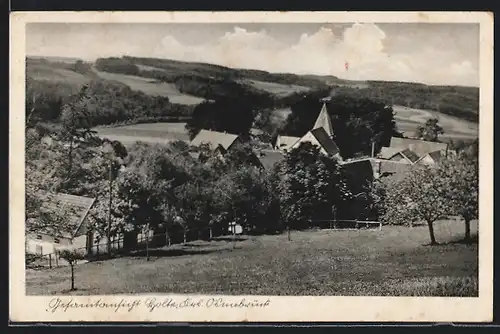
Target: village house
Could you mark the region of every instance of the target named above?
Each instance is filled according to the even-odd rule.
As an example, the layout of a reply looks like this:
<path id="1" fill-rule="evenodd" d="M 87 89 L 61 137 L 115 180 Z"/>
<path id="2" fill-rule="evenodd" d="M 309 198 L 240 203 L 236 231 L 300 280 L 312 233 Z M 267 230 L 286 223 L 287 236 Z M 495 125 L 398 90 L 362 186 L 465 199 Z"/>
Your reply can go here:
<path id="1" fill-rule="evenodd" d="M 424 164 L 431 165 L 439 162 L 442 157 L 448 155 L 448 143 L 431 142 L 415 139 L 392 137 L 389 147 L 383 147 L 377 157 L 380 159 L 392 161 L 398 161 L 409 164 Z"/>
<path id="2" fill-rule="evenodd" d="M 33 254 L 42 255 L 55 253 L 59 249 L 64 248 L 83 249 L 90 247 L 86 222 L 88 214 L 96 199 L 85 197 L 59 193 L 49 196 L 47 195 L 41 209 L 50 217 L 51 213 L 64 209 L 64 214 L 63 221 L 59 222 L 54 217 L 54 225 L 59 223 L 65 227 L 52 226 L 54 228 L 43 227 L 44 223 L 39 231 L 30 233 L 26 235 L 26 251 Z"/>
<path id="3" fill-rule="evenodd" d="M 334 140 L 333 141 L 334 132 L 331 120 L 327 110 L 326 104 L 323 104 L 322 108 L 311 130 L 301 137 L 278 136 L 275 145 L 275 149 L 285 152 L 298 147 L 302 143 L 309 142 L 320 148 L 320 152 L 328 156 L 338 158 L 336 159 L 341 160 L 339 149 Z"/>
<path id="4" fill-rule="evenodd" d="M 355 196 L 348 204 L 338 208 L 338 217 L 347 217 L 347 219 L 364 219 L 370 216 L 369 209 L 370 204 L 366 196 L 360 196 L 366 194 L 367 188 L 375 179 L 385 183 L 402 180 L 413 166 L 405 161 L 395 161 L 368 157 L 342 162 L 340 165 L 343 170 L 349 184 L 351 191 Z"/>
<path id="5" fill-rule="evenodd" d="M 91 228 L 89 220 L 90 212 L 95 203 L 96 199 L 82 196 L 77 196 L 68 194 L 58 193 L 51 195 L 47 195 L 42 205 L 41 210 L 51 222 L 47 224 L 40 224 L 40 228 L 26 235 L 25 249 L 27 253 L 39 255 L 44 255 L 53 254 L 62 249 L 77 249 L 86 255 L 106 253 L 108 240 L 106 235 L 101 235 Z M 119 233 L 111 238 L 111 249 L 119 249 L 123 247 L 124 241 L 124 233 Z M 145 241 L 148 237 L 150 241 L 153 236 L 153 231 L 141 231 L 133 236 L 138 242 Z"/>
<path id="6" fill-rule="evenodd" d="M 229 150 L 233 147 L 242 142 L 241 138 L 238 135 L 202 129 L 193 139 L 190 143 L 191 146 L 199 147 L 205 144 L 209 145 L 210 149 L 214 151 L 223 155 Z"/>

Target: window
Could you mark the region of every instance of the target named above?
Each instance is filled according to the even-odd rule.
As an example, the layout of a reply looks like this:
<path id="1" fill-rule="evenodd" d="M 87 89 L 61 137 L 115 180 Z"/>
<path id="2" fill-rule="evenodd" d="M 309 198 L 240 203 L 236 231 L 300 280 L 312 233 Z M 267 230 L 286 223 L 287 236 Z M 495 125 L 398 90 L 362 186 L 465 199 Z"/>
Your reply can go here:
<path id="1" fill-rule="evenodd" d="M 40 240 L 42 239 L 42 236 L 41 235 L 37 235 L 37 239 Z"/>
<path id="2" fill-rule="evenodd" d="M 54 240 L 54 244 L 55 243 L 59 244 L 60 242 L 61 241 L 57 238 L 55 238 Z"/>

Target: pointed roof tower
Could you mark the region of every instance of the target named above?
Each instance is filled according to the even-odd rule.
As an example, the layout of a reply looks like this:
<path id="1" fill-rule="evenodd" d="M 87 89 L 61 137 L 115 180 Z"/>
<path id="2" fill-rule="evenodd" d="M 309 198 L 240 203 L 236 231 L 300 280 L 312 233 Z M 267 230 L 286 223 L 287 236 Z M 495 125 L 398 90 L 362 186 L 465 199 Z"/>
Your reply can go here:
<path id="1" fill-rule="evenodd" d="M 312 129 L 313 130 L 319 128 L 323 128 L 330 137 L 333 137 L 334 131 L 333 133 L 333 128 L 330 117 L 329 116 L 327 110 L 326 103 L 324 103 L 316 121 Z"/>

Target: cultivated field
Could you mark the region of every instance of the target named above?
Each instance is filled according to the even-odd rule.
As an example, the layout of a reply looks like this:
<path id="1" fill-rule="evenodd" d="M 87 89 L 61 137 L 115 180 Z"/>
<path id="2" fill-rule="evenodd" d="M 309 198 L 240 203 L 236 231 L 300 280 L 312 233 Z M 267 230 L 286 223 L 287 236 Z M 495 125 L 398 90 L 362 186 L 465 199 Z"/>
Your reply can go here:
<path id="1" fill-rule="evenodd" d="M 477 244 L 467 245 L 455 242 L 463 237 L 464 224 L 453 221 L 441 221 L 435 223 L 436 235 L 439 246 L 424 246 L 429 240 L 427 226 L 417 226 L 412 228 L 388 226 L 379 231 L 375 230 L 335 231 L 329 230 L 298 232 L 291 232 L 292 240 L 288 241 L 286 235 L 244 236 L 235 242 L 220 240 L 210 242 L 200 241 L 153 250 L 149 263 L 143 254 L 109 260 L 78 265 L 75 271 L 76 289 L 72 294 L 171 293 L 279 295 L 386 295 L 409 296 L 413 295 L 466 296 L 477 296 L 478 249 Z M 50 270 L 38 271 L 28 270 L 26 274 L 26 288 L 29 295 L 68 293 L 70 268 L 57 268 Z M 477 222 L 472 226 L 473 234 L 477 234 Z"/>
<path id="2" fill-rule="evenodd" d="M 205 99 L 194 96 L 181 93 L 174 84 L 157 81 L 153 79 L 130 75 L 118 74 L 100 71 L 94 71 L 103 79 L 112 81 L 116 81 L 129 86 L 132 90 L 141 91 L 148 95 L 159 96 L 164 96 L 169 98 L 170 102 L 178 104 L 193 105 L 198 104 L 204 101 Z"/>
<path id="3" fill-rule="evenodd" d="M 95 129 L 100 137 L 107 138 L 111 140 L 117 140 L 127 146 L 133 144 L 137 141 L 140 141 L 148 143 L 167 143 L 176 140 L 189 141 L 189 137 L 185 129 L 186 123 L 178 123 L 161 122 L 157 123 L 151 123 L 127 125 L 118 127 L 98 128 Z"/>
<path id="4" fill-rule="evenodd" d="M 413 135 L 417 126 L 422 125 L 430 118 L 435 117 L 439 119 L 439 124 L 444 128 L 445 133 L 439 137 L 443 138 L 464 139 L 473 139 L 478 137 L 479 124 L 460 119 L 434 111 L 410 108 L 402 106 L 393 106 L 395 114 L 395 118 L 398 129 L 408 135 Z"/>
<path id="5" fill-rule="evenodd" d="M 33 65 L 27 66 L 27 75 L 32 78 L 36 80 L 40 80 L 54 82 L 62 82 L 67 84 L 78 85 L 82 85 L 89 81 L 89 79 L 83 75 L 70 70 L 55 67 L 43 64 L 35 64 Z"/>
<path id="6" fill-rule="evenodd" d="M 265 91 L 280 97 L 286 96 L 298 92 L 305 92 L 310 91 L 309 87 L 294 85 L 288 85 L 282 84 L 263 81 L 253 80 L 244 80 L 244 82 L 249 84 L 253 86 L 258 89 Z"/>

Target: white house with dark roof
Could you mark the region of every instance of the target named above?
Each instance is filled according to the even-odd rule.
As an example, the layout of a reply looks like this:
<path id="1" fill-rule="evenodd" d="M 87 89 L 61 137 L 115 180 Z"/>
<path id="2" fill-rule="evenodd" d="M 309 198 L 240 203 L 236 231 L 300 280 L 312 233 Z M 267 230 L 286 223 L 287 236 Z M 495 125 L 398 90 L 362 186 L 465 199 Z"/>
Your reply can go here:
<path id="1" fill-rule="evenodd" d="M 448 154 L 448 143 L 433 142 L 416 139 L 392 137 L 389 147 L 383 147 L 377 157 L 384 160 L 405 162 L 409 164 L 424 164 L 431 165 L 439 162 L 442 157 Z"/>
<path id="2" fill-rule="evenodd" d="M 338 146 L 336 144 L 333 139 L 334 132 L 331 120 L 327 110 L 326 103 L 324 103 L 320 112 L 311 130 L 307 132 L 304 136 L 300 137 L 278 136 L 275 147 L 277 149 L 285 152 L 298 147 L 302 143 L 309 142 L 320 148 L 321 153 L 325 154 L 325 155 L 341 159 Z"/>
<path id="3" fill-rule="evenodd" d="M 422 157 L 431 152 L 440 151 L 446 154 L 448 147 L 448 143 L 433 142 L 415 139 L 392 137 L 390 143 L 389 147 L 393 149 L 397 149 L 402 150 L 408 149 L 412 151 L 420 157 Z"/>
<path id="4" fill-rule="evenodd" d="M 59 193 L 52 195 L 47 195 L 45 200 L 42 204 L 41 210 L 45 212 L 49 219 L 56 210 L 64 209 L 64 220 L 61 227 L 56 226 L 49 228 L 42 225 L 38 231 L 34 231 L 26 235 L 26 251 L 33 254 L 41 255 L 54 253 L 59 248 L 85 248 L 93 245 L 89 244 L 88 235 L 86 220 L 89 212 L 95 202 L 94 198 Z M 57 221 L 54 215 L 54 221 L 57 225 Z"/>
<path id="5" fill-rule="evenodd" d="M 333 140 L 327 133 L 324 128 L 320 127 L 309 131 L 292 146 L 292 149 L 299 147 L 301 143 L 305 142 L 309 142 L 316 146 L 320 148 L 320 152 L 328 156 L 339 156 L 339 150 L 336 144 Z"/>
<path id="6" fill-rule="evenodd" d="M 202 129 L 193 139 L 190 144 L 192 146 L 196 146 L 198 147 L 206 143 L 212 150 L 217 151 L 223 154 L 233 147 L 238 143 L 241 143 L 241 139 L 238 135 Z"/>

